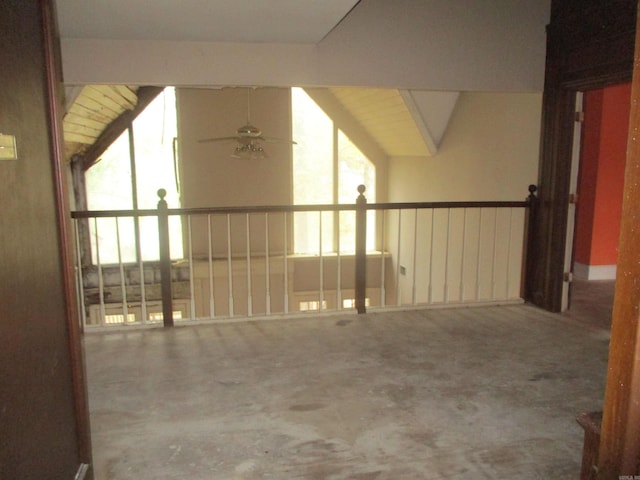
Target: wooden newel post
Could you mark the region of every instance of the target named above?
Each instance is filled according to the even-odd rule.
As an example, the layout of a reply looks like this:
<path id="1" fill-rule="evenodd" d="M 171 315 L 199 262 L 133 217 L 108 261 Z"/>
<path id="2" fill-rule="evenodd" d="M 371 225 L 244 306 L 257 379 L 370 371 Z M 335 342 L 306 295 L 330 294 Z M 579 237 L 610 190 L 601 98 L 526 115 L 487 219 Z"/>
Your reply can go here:
<path id="1" fill-rule="evenodd" d="M 164 199 L 166 195 L 166 189 L 159 189 L 157 193 L 160 199 L 158 203 L 158 222 L 159 244 L 162 307 L 163 319 L 163 323 L 165 327 L 173 327 L 172 289 L 171 278 L 171 266 L 168 216 L 168 208 L 167 203 Z"/>
<path id="2" fill-rule="evenodd" d="M 527 202 L 529 203 L 529 212 L 530 210 L 529 216 L 534 218 L 538 199 L 536 193 L 538 189 L 536 185 L 532 184 L 528 186 L 529 194 L 527 198 Z"/>
<path id="3" fill-rule="evenodd" d="M 366 307 L 365 303 L 366 293 L 366 240 L 367 222 L 366 215 L 367 211 L 366 207 L 367 203 L 366 197 L 363 195 L 366 189 L 365 185 L 359 185 L 358 188 L 359 195 L 356 201 L 356 221 L 355 244 L 355 305 L 356 309 L 359 314 L 366 313 Z"/>
<path id="4" fill-rule="evenodd" d="M 528 188 L 529 194 L 527 198 L 528 208 L 525 223 L 525 256 L 524 295 L 525 300 L 532 301 L 533 292 L 531 290 L 530 281 L 527 280 L 532 278 L 535 258 L 536 260 L 535 247 L 535 229 L 538 204 L 538 198 L 536 195 L 537 189 L 536 185 L 531 184 Z"/>

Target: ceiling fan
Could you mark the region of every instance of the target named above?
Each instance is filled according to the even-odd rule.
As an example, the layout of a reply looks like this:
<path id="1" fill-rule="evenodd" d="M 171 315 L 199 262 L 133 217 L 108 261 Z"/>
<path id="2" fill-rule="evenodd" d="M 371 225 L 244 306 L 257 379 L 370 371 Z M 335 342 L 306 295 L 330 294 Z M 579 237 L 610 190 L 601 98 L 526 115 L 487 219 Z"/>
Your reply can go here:
<path id="1" fill-rule="evenodd" d="M 236 141 L 236 146 L 231 158 L 263 158 L 268 157 L 261 142 L 270 143 L 283 143 L 296 144 L 294 140 L 290 140 L 264 136 L 259 128 L 253 125 L 250 120 L 250 88 L 247 88 L 247 123 L 236 130 L 236 135 L 232 136 L 218 137 L 203 139 L 199 140 L 199 143 L 221 142 Z"/>

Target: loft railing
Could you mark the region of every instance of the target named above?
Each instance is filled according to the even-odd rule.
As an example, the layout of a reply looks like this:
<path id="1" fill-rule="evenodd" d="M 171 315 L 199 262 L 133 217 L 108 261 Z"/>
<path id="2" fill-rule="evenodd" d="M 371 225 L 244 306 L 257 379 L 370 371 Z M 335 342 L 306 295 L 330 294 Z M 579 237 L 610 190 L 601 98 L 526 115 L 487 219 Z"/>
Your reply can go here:
<path id="1" fill-rule="evenodd" d="M 329 311 L 354 310 L 363 314 L 367 309 L 433 305 L 493 303 L 520 301 L 524 295 L 525 252 L 536 204 L 535 186 L 530 186 L 526 201 L 500 202 L 427 202 L 367 204 L 362 184 L 355 204 L 309 205 L 168 209 L 164 190 L 159 190 L 158 210 L 73 211 L 77 234 L 79 303 L 85 327 L 161 323 L 171 327 L 176 320 L 230 319 Z M 307 218 L 317 251 L 298 255 L 292 246 L 295 230 L 302 215 Z M 179 218 L 182 222 L 180 243 L 185 247 L 181 258 L 172 259 L 170 224 Z M 151 248 L 143 246 L 140 237 L 151 232 L 158 240 Z M 107 260 L 101 252 L 102 243 L 110 242 L 115 253 Z M 132 251 L 126 254 L 123 247 L 127 236 Z M 351 235 L 340 233 L 355 228 Z"/>

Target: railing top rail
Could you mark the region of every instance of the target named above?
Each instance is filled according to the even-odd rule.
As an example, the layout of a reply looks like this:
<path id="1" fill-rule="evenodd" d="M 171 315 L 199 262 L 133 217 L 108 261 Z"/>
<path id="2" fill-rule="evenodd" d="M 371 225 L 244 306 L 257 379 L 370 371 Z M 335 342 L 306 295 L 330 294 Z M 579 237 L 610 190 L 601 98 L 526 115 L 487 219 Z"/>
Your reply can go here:
<path id="1" fill-rule="evenodd" d="M 222 214 L 270 213 L 287 212 L 353 211 L 356 209 L 355 204 L 316 204 L 314 205 L 273 205 L 251 206 L 211 207 L 175 208 L 167 209 L 168 215 Z M 114 210 L 84 211 L 75 211 L 71 212 L 72 218 L 130 217 L 153 216 L 157 216 L 158 210 L 154 209 L 148 210 Z"/>
<path id="2" fill-rule="evenodd" d="M 467 208 L 511 208 L 528 207 L 530 202 L 524 201 L 457 201 L 453 202 L 409 202 L 387 203 L 379 203 L 367 204 L 367 210 L 382 210 L 405 209 L 444 209 Z"/>
<path id="3" fill-rule="evenodd" d="M 158 209 L 140 209 L 138 210 L 97 210 L 75 211 L 71 211 L 71 217 L 75 219 L 98 218 L 127 217 L 133 217 L 158 216 Z"/>
<path id="4" fill-rule="evenodd" d="M 356 211 L 356 204 L 319 204 L 317 205 L 273 205 L 253 206 L 219 207 L 176 208 L 167 210 L 167 215 L 225 214 L 271 213 L 294 212 L 346 211 Z M 366 204 L 366 210 L 428 209 L 483 208 L 514 208 L 530 206 L 527 201 L 469 201 L 467 202 L 411 202 L 389 203 L 372 203 Z M 134 217 L 158 216 L 158 209 L 143 209 L 141 210 L 107 210 L 75 211 L 71 212 L 71 216 L 76 219 L 91 218 Z"/>

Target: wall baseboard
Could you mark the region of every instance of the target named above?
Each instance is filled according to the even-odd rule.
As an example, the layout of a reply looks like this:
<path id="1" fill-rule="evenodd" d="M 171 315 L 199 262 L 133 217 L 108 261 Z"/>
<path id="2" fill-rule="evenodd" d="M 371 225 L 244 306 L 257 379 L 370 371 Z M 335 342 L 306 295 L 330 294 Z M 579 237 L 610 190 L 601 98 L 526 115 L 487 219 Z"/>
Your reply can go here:
<path id="1" fill-rule="evenodd" d="M 573 273 L 576 279 L 583 280 L 615 280 L 616 276 L 616 265 L 587 265 L 576 262 L 574 264 Z"/>

